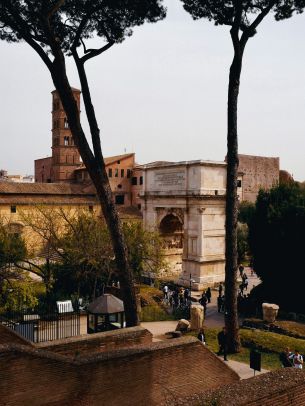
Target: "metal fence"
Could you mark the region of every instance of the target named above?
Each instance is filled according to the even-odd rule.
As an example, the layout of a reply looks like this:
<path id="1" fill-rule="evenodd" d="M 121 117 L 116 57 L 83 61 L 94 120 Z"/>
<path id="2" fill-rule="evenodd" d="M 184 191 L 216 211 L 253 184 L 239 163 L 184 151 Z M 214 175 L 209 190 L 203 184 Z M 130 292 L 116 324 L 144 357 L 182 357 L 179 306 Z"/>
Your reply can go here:
<path id="1" fill-rule="evenodd" d="M 35 343 L 55 340 L 80 335 L 80 312 L 71 308 L 71 304 L 61 304 L 61 306 L 52 307 L 47 310 L 35 309 L 25 309 L 18 311 L 7 312 L 0 314 L 0 323 L 22 335 L 25 338 Z"/>

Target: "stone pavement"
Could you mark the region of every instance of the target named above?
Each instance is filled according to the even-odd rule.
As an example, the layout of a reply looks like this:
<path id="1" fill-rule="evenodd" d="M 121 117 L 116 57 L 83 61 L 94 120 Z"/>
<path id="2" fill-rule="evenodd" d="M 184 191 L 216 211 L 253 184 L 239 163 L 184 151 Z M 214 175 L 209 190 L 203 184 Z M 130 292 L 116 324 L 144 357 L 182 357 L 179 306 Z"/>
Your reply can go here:
<path id="1" fill-rule="evenodd" d="M 205 322 L 205 326 L 209 328 L 218 327 L 222 327 L 224 324 L 224 313 L 218 313 L 217 304 L 218 290 L 212 290 L 212 294 L 211 303 L 208 304 L 207 308 L 207 312 Z M 258 285 L 260 283 L 260 279 L 255 275 L 251 276 L 250 268 L 245 267 L 245 273 L 247 274 L 249 283 L 248 284 L 248 290 L 243 293 L 249 293 L 253 287 Z M 192 292 L 192 296 L 197 297 L 201 297 L 201 292 Z M 241 283 L 241 279 L 237 280 Z"/>
<path id="2" fill-rule="evenodd" d="M 206 317 L 204 325 L 208 328 L 221 328 L 224 324 L 224 314 L 217 311 L 217 302 L 218 290 L 212 290 L 212 296 L 211 303 L 208 304 Z M 142 322 L 140 325 L 150 331 L 153 335 L 153 341 L 159 341 L 167 339 L 165 335 L 166 332 L 175 330 L 178 321 L 162 321 L 158 322 Z M 246 379 L 252 377 L 254 374 L 253 370 L 246 364 L 232 360 L 228 360 L 226 363 L 236 372 L 237 372 L 241 379 Z M 245 268 L 245 271 L 248 277 L 249 282 L 248 289 L 248 293 L 255 286 L 259 284 L 260 282 L 259 278 L 255 275 L 251 276 L 250 268 Z M 201 297 L 202 292 L 198 292 L 192 291 L 192 297 L 199 298 Z M 263 370 L 260 372 L 256 372 L 256 375 L 262 373 L 268 372 L 267 370 Z M 223 357 L 218 357 L 221 359 Z"/>
<path id="3" fill-rule="evenodd" d="M 254 376 L 254 371 L 251 369 L 250 368 L 248 364 L 247 364 L 232 360 L 228 360 L 227 362 L 226 360 L 226 364 L 238 374 L 241 379 L 246 379 L 250 378 Z M 270 372 L 267 370 L 263 369 L 259 372 L 260 371 L 255 371 L 255 376 L 260 374 Z"/>

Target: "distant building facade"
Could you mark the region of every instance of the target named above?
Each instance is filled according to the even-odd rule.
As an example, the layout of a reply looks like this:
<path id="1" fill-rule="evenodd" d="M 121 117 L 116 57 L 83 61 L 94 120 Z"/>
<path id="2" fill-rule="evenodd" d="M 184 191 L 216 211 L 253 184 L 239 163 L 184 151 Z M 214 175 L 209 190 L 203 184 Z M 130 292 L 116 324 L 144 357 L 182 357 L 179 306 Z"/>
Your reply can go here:
<path id="1" fill-rule="evenodd" d="M 226 182 L 226 166 L 225 162 L 203 161 L 186 161 L 173 163 L 156 163 L 143 166 L 145 174 L 145 185 L 143 195 L 143 222 L 145 228 L 159 231 L 165 242 L 165 251 L 166 257 L 170 264 L 170 273 L 175 272 L 179 277 L 179 283 L 186 286 L 190 286 L 190 274 L 193 288 L 199 290 L 210 284 L 224 280 L 225 260 L 225 204 Z"/>
<path id="2" fill-rule="evenodd" d="M 67 118 L 57 91 L 55 89 L 52 93 L 52 156 L 35 160 L 35 182 L 40 183 L 76 183 L 86 185 L 89 191 L 93 192 L 94 188 L 86 168 L 81 161 L 79 152 L 74 142 Z M 127 207 L 132 206 L 141 207 L 141 201 L 139 196 L 143 183 L 143 174 L 140 166 L 135 165 L 135 153 L 129 153 L 105 158 L 104 160 L 111 188 L 113 192 L 115 204 Z M 73 88 L 73 92 L 80 114 L 80 90 Z"/>
<path id="3" fill-rule="evenodd" d="M 8 174 L 8 171 L 1 169 L 0 172 L 0 182 L 5 182 L 24 183 L 34 183 L 34 176 L 32 175 L 12 175 Z"/>
<path id="4" fill-rule="evenodd" d="M 238 154 L 239 161 L 238 174 L 238 193 L 240 201 L 244 201 L 255 202 L 258 193 L 260 189 L 268 190 L 279 183 L 280 175 L 280 163 L 278 157 L 266 157 Z"/>
<path id="5" fill-rule="evenodd" d="M 75 183 L 75 169 L 81 166 L 80 155 L 74 142 L 65 112 L 58 93 L 55 89 L 52 93 L 52 156 L 50 157 L 39 159 L 35 161 L 35 181 L 42 183 Z M 80 115 L 80 90 L 73 88 L 73 94 L 77 104 Z"/>

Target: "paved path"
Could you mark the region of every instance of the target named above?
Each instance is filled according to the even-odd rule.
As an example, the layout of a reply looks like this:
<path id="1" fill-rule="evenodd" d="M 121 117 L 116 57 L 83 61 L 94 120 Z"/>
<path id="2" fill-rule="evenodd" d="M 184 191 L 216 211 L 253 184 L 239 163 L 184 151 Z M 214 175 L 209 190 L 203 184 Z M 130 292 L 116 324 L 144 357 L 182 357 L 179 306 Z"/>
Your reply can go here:
<path id="1" fill-rule="evenodd" d="M 159 341 L 167 339 L 165 335 L 166 332 L 175 330 L 178 321 L 161 321 L 157 322 L 144 322 L 140 325 L 149 330 L 153 335 L 153 341 Z M 213 289 L 211 303 L 208 304 L 207 309 L 207 313 L 205 323 L 206 328 L 213 328 L 222 327 L 224 324 L 224 317 L 223 313 L 218 313 L 217 308 L 217 301 L 218 291 Z M 241 379 L 246 379 L 252 377 L 254 374 L 253 370 L 249 368 L 249 365 L 240 362 L 229 360 L 225 363 L 230 367 L 236 372 L 237 372 Z M 260 283 L 259 279 L 255 276 L 251 276 L 250 270 L 249 268 L 245 268 L 249 281 L 248 292 L 255 286 Z M 192 297 L 200 298 L 202 293 L 203 292 L 192 292 Z M 262 373 L 268 372 L 268 370 L 263 370 L 260 372 L 256 372 L 256 375 Z M 218 358 L 222 359 L 221 357 Z"/>
<path id="2" fill-rule="evenodd" d="M 226 360 L 226 364 L 238 374 L 241 379 L 246 379 L 250 378 L 254 376 L 254 371 L 251 369 L 250 368 L 248 364 L 247 364 L 232 360 L 228 360 L 227 362 Z M 262 369 L 261 372 L 256 371 L 255 374 L 255 376 L 260 374 L 269 372 L 268 370 Z"/>
<path id="3" fill-rule="evenodd" d="M 218 290 L 212 290 L 212 294 L 211 303 L 208 304 L 207 308 L 207 312 L 205 322 L 205 326 L 209 328 L 218 328 L 224 325 L 224 313 L 218 313 L 217 306 L 217 302 Z M 253 287 L 258 285 L 260 282 L 259 278 L 255 274 L 251 276 L 250 268 L 245 267 L 245 271 L 248 277 L 249 284 L 248 285 L 248 291 L 245 291 L 245 293 L 249 293 Z M 201 292 L 192 292 L 192 296 L 197 298 L 201 297 Z"/>

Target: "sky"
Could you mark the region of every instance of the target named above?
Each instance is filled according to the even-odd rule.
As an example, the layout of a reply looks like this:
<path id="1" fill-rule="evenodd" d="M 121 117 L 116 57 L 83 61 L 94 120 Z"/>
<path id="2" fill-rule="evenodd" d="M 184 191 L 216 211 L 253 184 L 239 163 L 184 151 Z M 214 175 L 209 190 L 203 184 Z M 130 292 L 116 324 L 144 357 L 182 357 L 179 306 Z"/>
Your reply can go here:
<path id="1" fill-rule="evenodd" d="M 104 156 L 118 155 L 127 152 L 135 152 L 138 164 L 160 160 L 179 161 L 199 159 L 223 161 L 226 154 L 226 116 L 228 73 L 233 54 L 229 31 L 229 27 L 214 26 L 212 22 L 204 20 L 194 21 L 184 10 L 179 0 L 167 0 L 168 15 L 166 19 L 155 24 L 146 24 L 135 29 L 133 35 L 122 43 L 114 46 L 105 53 L 87 63 L 87 71 L 94 104 L 101 132 L 101 139 Z M 277 23 L 270 15 L 258 28 L 258 32 L 249 42 L 245 51 L 239 100 L 238 129 L 240 154 L 280 157 L 280 168 L 291 172 L 295 179 L 305 181 L 305 44 L 305 13 Z M 54 88 L 48 71 L 34 51 L 26 44 L 8 44 L 2 41 L 0 47 L 0 168 L 8 170 L 9 174 L 34 174 L 34 159 L 51 156 L 51 92 Z M 71 58 L 67 62 L 68 75 L 72 86 L 79 87 L 79 82 Z M 82 112 L 82 123 L 88 134 L 88 125 Z"/>

